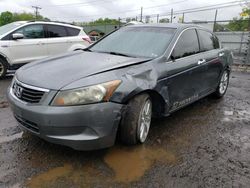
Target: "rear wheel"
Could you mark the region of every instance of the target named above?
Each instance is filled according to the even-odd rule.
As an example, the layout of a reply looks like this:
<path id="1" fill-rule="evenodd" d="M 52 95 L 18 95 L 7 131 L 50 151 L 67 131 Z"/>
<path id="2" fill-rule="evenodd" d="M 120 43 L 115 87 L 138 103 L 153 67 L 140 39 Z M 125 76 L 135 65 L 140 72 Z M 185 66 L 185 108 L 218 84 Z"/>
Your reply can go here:
<path id="1" fill-rule="evenodd" d="M 0 79 L 4 77 L 5 77 L 7 70 L 7 64 L 5 60 L 1 58 L 0 59 Z"/>
<path id="2" fill-rule="evenodd" d="M 152 102 L 148 94 L 143 94 L 137 96 L 129 101 L 128 107 L 121 122 L 120 127 L 120 138 L 123 143 L 126 144 L 132 145 L 145 142 L 148 135 L 151 122 L 152 110 Z"/>
<path id="3" fill-rule="evenodd" d="M 226 69 L 223 73 L 221 78 L 220 81 L 219 85 L 216 90 L 214 94 L 215 97 L 220 98 L 224 96 L 227 90 L 229 82 L 229 71 L 227 70 Z"/>

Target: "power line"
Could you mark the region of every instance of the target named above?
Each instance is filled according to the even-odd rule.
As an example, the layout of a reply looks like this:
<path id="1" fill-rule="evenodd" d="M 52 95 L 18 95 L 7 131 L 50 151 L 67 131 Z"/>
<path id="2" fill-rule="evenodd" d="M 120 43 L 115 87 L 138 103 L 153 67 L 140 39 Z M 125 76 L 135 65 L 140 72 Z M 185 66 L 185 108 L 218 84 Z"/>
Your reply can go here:
<path id="1" fill-rule="evenodd" d="M 230 2 L 217 4 L 206 6 L 189 9 L 181 10 L 175 12 L 176 14 L 181 13 L 190 13 L 194 12 L 198 11 L 197 12 L 201 11 L 212 10 L 219 8 L 223 8 L 228 7 L 237 6 L 241 5 L 242 1 L 234 1 Z M 248 2 L 250 2 L 249 0 Z M 228 4 L 230 5 L 227 5 Z"/>
<path id="2" fill-rule="evenodd" d="M 95 17 L 99 16 L 103 17 L 101 16 L 113 15 L 122 13 L 133 12 L 139 11 L 142 9 L 140 8 L 138 9 L 131 9 L 123 11 L 115 12 L 114 12 L 110 14 L 107 14 L 103 15 L 105 14 L 100 14 L 94 15 L 84 16 L 84 18 L 91 17 Z M 145 7 L 145 9 L 143 6 L 143 10 L 146 9 L 150 9 L 159 7 L 168 6 L 181 3 L 188 1 L 189 0 L 180 0 L 182 1 L 178 1 L 171 3 L 158 5 L 156 6 Z M 63 17 L 66 18 L 76 18 L 74 17 Z M 53 18 L 52 16 L 51 18 Z"/>
<path id="3" fill-rule="evenodd" d="M 248 0 L 243 0 L 245 1 L 239 0 L 238 1 L 234 1 L 223 3 L 199 7 L 187 9 L 179 10 L 173 12 L 173 15 L 176 15 L 186 13 L 199 12 L 203 11 L 219 9 L 229 7 L 238 6 L 242 4 L 243 3 L 249 3 L 250 1 Z M 95 17 L 99 16 L 100 17 L 106 17 L 112 15 L 113 15 L 130 12 L 140 11 L 140 9 L 130 9 L 130 10 L 115 12 L 114 12 L 110 14 L 105 14 L 91 15 L 82 17 L 82 18 Z M 172 3 L 153 6 L 143 8 L 143 10 L 146 9 L 150 9 L 165 6 L 181 3 L 188 0 L 184 0 L 176 2 Z M 161 15 L 161 17 L 163 16 L 167 16 L 171 15 L 171 12 L 166 13 L 168 14 Z M 154 17 L 157 17 L 158 14 L 152 14 L 148 16 Z M 77 17 L 63 17 L 66 18 L 70 19 L 74 19 Z M 133 16 L 127 16 L 130 17 L 135 17 Z M 50 17 L 53 18 L 57 18 L 55 17 Z M 122 18 L 120 19 L 124 19 L 126 18 Z M 146 16 L 141 16 L 144 17 Z M 61 16 L 60 18 L 62 18 Z"/>
<path id="4" fill-rule="evenodd" d="M 43 7 L 55 7 L 68 6 L 83 5 L 87 5 L 88 6 L 92 4 L 93 3 L 106 2 L 110 2 L 114 0 L 97 0 L 93 1 L 89 1 L 78 3 L 69 3 L 65 4 L 53 5 L 47 5 Z"/>
<path id="5" fill-rule="evenodd" d="M 104 2 L 102 3 L 107 2 L 111 2 L 114 0 L 96 0 L 94 1 L 90 1 L 78 3 L 61 4 L 57 5 L 47 5 L 43 7 L 49 7 L 47 8 L 52 7 L 58 7 L 69 6 L 73 6 L 77 5 L 80 6 L 78 5 L 83 6 L 91 6 L 91 4 L 96 3 Z"/>
<path id="6" fill-rule="evenodd" d="M 229 3 L 224 3 L 212 5 L 200 7 L 189 9 L 178 10 L 173 13 L 173 15 L 177 15 L 185 13 L 189 13 L 205 11 L 218 9 L 230 7 L 239 6 L 242 1 L 234 1 L 234 4 L 228 5 L 227 4 Z M 168 12 L 168 13 L 161 15 L 161 17 L 166 16 L 170 16 L 171 14 L 171 12 Z M 152 17 L 157 17 L 157 14 L 151 14 L 153 15 L 149 15 Z M 249 0 L 248 2 L 250 2 Z M 235 4 L 236 3 L 238 4 Z"/>

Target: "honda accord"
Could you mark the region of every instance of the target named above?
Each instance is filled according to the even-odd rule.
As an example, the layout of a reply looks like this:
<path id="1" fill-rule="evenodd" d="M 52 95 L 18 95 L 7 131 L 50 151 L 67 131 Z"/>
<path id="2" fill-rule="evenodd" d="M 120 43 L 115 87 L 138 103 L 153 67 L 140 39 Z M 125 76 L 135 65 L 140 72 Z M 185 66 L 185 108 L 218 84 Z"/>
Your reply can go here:
<path id="1" fill-rule="evenodd" d="M 218 98 L 222 97 L 227 90 L 231 65 L 233 61 L 231 52 L 221 47 L 216 35 L 204 28 L 196 25 L 174 24 L 143 24 L 123 27 L 103 38 L 82 51 L 78 51 L 37 61 L 24 66 L 17 71 L 8 90 L 8 98 L 15 117 L 21 127 L 49 142 L 68 146 L 77 150 L 89 150 L 103 148 L 112 146 L 118 136 L 122 143 L 131 145 L 145 142 L 149 132 L 152 117 L 167 116 L 177 110 L 206 96 L 211 94 Z"/>

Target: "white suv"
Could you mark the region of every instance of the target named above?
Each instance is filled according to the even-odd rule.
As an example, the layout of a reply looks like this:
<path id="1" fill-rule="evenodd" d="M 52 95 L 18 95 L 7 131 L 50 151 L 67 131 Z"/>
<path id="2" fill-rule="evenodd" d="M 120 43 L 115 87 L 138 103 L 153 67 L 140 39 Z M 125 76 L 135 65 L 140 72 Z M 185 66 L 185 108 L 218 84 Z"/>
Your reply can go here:
<path id="1" fill-rule="evenodd" d="M 33 21 L 17 21 L 0 27 L 0 78 L 4 77 L 8 69 L 9 70 L 14 70 L 27 63 L 50 56 L 58 54 L 76 50 L 83 49 L 90 45 L 91 41 L 90 39 L 83 30 L 83 28 L 75 26 L 68 24 L 53 22 Z"/>

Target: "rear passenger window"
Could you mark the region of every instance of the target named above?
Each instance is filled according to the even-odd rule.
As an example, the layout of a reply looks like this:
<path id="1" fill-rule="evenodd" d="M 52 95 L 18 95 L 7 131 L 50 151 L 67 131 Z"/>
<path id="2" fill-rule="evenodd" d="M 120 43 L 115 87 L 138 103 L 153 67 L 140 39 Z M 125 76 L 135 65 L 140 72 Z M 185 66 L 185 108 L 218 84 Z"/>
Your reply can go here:
<path id="1" fill-rule="evenodd" d="M 80 30 L 79 29 L 67 27 L 68 35 L 69 36 L 77 36 L 80 32 Z"/>
<path id="2" fill-rule="evenodd" d="M 50 38 L 59 37 L 65 37 L 67 36 L 67 32 L 65 27 L 56 25 L 47 25 L 48 34 Z"/>
<path id="3" fill-rule="evenodd" d="M 211 33 L 207 31 L 202 30 L 198 30 L 198 33 L 201 46 L 201 51 L 204 52 L 202 51 L 207 51 L 219 48 L 219 43 L 217 37 L 215 36 Z"/>
<path id="4" fill-rule="evenodd" d="M 199 45 L 197 35 L 195 30 L 194 29 L 190 29 L 185 31 L 184 31 L 180 37 L 174 49 L 174 53 L 171 55 L 176 59 L 184 57 L 195 54 L 199 52 Z"/>

